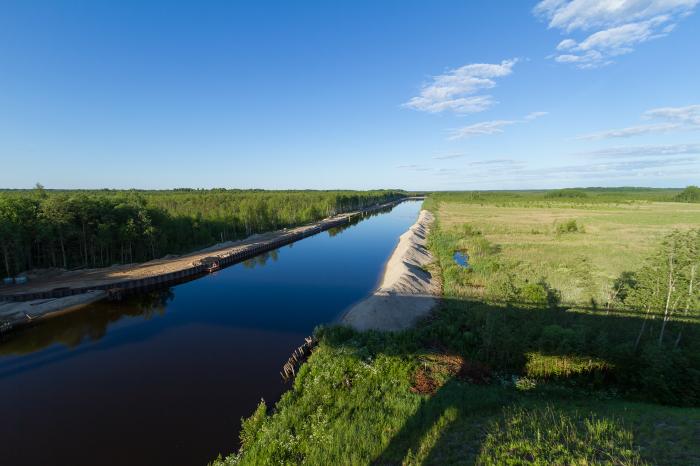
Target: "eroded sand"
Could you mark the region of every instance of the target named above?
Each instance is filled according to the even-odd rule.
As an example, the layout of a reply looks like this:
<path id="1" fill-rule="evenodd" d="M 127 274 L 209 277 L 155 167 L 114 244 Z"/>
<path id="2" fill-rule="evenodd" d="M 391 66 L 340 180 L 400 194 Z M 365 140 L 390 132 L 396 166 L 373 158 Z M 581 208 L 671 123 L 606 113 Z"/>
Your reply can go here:
<path id="1" fill-rule="evenodd" d="M 411 327 L 420 318 L 426 316 L 437 303 L 440 290 L 438 281 L 424 268 L 432 261 L 432 257 L 426 247 L 427 234 L 434 218 L 430 212 L 422 210 L 416 223 L 410 227 L 408 231 L 401 235 L 399 243 L 386 265 L 382 281 L 378 289 L 369 297 L 351 308 L 342 318 L 340 322 L 361 331 L 369 330 L 396 331 Z"/>

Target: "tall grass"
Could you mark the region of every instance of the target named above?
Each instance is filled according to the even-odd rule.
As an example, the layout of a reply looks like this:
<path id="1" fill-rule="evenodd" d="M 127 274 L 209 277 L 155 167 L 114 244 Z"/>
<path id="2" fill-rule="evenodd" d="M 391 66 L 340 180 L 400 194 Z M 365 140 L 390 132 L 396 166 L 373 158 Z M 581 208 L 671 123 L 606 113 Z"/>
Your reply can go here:
<path id="1" fill-rule="evenodd" d="M 592 415 L 568 415 L 549 405 L 539 409 L 508 408 L 498 420 L 491 422 L 476 464 L 491 466 L 527 464 L 538 465 L 617 465 L 634 466 L 646 464 L 639 455 L 639 448 L 634 445 L 632 432 L 616 419 L 607 419 Z"/>

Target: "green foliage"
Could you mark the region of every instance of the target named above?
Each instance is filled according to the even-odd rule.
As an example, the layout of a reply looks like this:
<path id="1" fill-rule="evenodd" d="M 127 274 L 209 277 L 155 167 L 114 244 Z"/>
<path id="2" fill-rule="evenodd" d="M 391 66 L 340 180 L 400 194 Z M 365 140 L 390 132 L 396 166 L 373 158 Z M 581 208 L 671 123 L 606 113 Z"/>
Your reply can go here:
<path id="1" fill-rule="evenodd" d="M 241 444 L 241 451 L 252 446 L 261 432 L 267 418 L 267 406 L 264 400 L 261 400 L 253 414 L 247 419 L 242 419 L 241 430 L 239 435 Z"/>
<path id="2" fill-rule="evenodd" d="M 604 388 L 602 383 L 607 372 L 614 369 L 607 361 L 594 358 L 566 354 L 572 350 L 562 351 L 558 349 L 556 355 L 549 355 L 538 352 L 527 353 L 527 363 L 525 367 L 525 372 L 529 378 L 536 380 L 563 380 L 574 381 L 577 379 L 591 383 L 598 388 Z M 566 348 L 568 343 L 566 340 L 562 342 L 558 342 L 558 348 Z M 598 380 L 594 379 L 598 376 Z"/>
<path id="3" fill-rule="evenodd" d="M 689 186 L 681 192 L 675 196 L 675 200 L 681 202 L 687 202 L 696 203 L 700 202 L 700 188 L 696 186 Z"/>
<path id="4" fill-rule="evenodd" d="M 632 432 L 616 419 L 605 419 L 593 415 L 585 416 L 564 414 L 550 405 L 542 409 L 508 408 L 500 419 L 490 424 L 477 464 L 486 466 L 515 465 L 525 464 L 540 465 L 558 464 L 563 465 L 640 465 L 645 463 L 641 458 L 638 449 L 634 445 Z"/>
<path id="5" fill-rule="evenodd" d="M 564 189 L 548 191 L 545 193 L 544 197 L 550 199 L 565 198 L 578 199 L 583 198 L 587 198 L 588 194 L 584 191 L 579 189 L 566 188 L 568 189 Z"/>
<path id="6" fill-rule="evenodd" d="M 490 279 L 487 283 L 485 288 L 486 296 L 487 296 L 496 301 L 509 303 L 518 301 L 523 292 L 522 289 L 517 286 L 517 279 L 514 274 L 507 271 L 503 271 L 505 272 L 492 274 Z"/>
<path id="7" fill-rule="evenodd" d="M 506 375 L 514 372 L 502 370 L 517 359 L 514 345 L 538 347 L 541 340 L 534 336 L 541 323 L 527 326 L 528 321 L 541 322 L 542 312 L 523 312 L 498 315 L 499 309 L 480 307 L 466 312 L 456 301 L 440 311 L 431 321 L 416 329 L 400 333 L 356 332 L 344 327 L 327 327 L 316 332 L 321 341 L 300 371 L 293 385 L 260 424 L 260 406 L 246 428 L 261 426 L 246 438 L 256 438 L 252 443 L 246 441 L 241 452 L 215 462 L 216 466 L 246 464 L 508 464 L 508 452 L 521 459 L 532 453 L 531 462 L 541 457 L 545 464 L 600 464 L 606 457 L 618 464 L 691 464 L 700 452 L 695 438 L 700 424 L 700 410 L 632 403 L 576 391 L 556 391 L 548 387 L 551 379 L 581 378 L 614 369 L 605 359 L 570 355 L 564 359 L 540 350 L 524 355 L 525 376 L 512 377 L 512 384 L 473 385 L 452 377 L 435 377 L 436 393 L 429 395 L 410 390 L 417 368 L 436 374 L 434 342 L 447 346 L 451 355 L 459 347 L 462 355 L 487 361 Z M 586 342 L 578 342 L 564 326 L 546 331 L 552 348 L 579 346 L 584 348 L 608 324 L 604 323 L 584 333 Z M 492 346 L 486 349 L 486 322 L 494 317 L 507 321 L 495 336 Z M 479 316 L 471 320 L 472 311 Z"/>
<path id="8" fill-rule="evenodd" d="M 614 300 L 624 303 L 629 295 L 638 285 L 637 277 L 635 272 L 625 271 L 620 274 L 620 276 L 615 279 L 612 286 L 612 291 L 614 295 Z"/>
<path id="9" fill-rule="evenodd" d="M 700 277 L 700 229 L 682 232 L 677 231 L 665 238 L 655 253 L 650 256 L 643 267 L 632 275 L 623 275 L 614 282 L 621 290 L 619 294 L 622 306 L 634 310 L 645 319 L 636 343 L 647 341 L 651 335 L 656 338 L 659 346 L 669 344 L 667 328 L 670 321 L 686 322 L 700 317 L 700 287 L 697 282 Z M 658 329 L 658 333 L 645 332 L 648 318 L 662 318 L 662 323 Z M 674 346 L 677 347 L 682 335 L 682 329 L 679 329 Z"/>
<path id="10" fill-rule="evenodd" d="M 37 188 L 33 191 L 0 191 L 0 265 L 8 276 L 33 268 L 52 267 L 72 268 L 109 266 L 115 263 L 139 262 L 168 254 L 181 254 L 222 241 L 241 239 L 251 234 L 304 224 L 335 214 L 359 209 L 397 199 L 406 195 L 398 191 L 296 191 L 224 190 L 124 191 L 49 191 Z"/>
<path id="11" fill-rule="evenodd" d="M 579 225 L 575 219 L 573 219 L 557 225 L 557 233 L 559 234 L 574 233 L 579 232 L 583 233 L 585 231 L 583 227 Z"/>
<path id="12" fill-rule="evenodd" d="M 519 296 L 524 303 L 535 305 L 544 306 L 554 309 L 560 304 L 561 298 L 560 294 L 557 290 L 550 287 L 547 282 L 542 279 L 535 283 L 525 283 L 520 289 Z"/>

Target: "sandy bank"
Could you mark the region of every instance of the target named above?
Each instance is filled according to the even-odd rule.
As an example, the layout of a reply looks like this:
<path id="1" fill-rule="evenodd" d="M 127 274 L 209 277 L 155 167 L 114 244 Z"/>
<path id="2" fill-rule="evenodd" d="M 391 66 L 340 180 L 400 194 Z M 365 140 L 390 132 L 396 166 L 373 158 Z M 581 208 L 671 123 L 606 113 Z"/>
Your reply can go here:
<path id="1" fill-rule="evenodd" d="M 0 334 L 18 327 L 32 323 L 39 320 L 79 309 L 90 304 L 100 300 L 106 298 L 108 292 L 97 290 L 93 290 L 86 293 L 59 298 L 48 299 L 19 302 L 0 302 Z"/>
<path id="2" fill-rule="evenodd" d="M 396 331 L 408 328 L 414 324 L 416 320 L 428 314 L 437 303 L 440 289 L 436 279 L 424 267 L 432 261 L 432 257 L 426 247 L 427 234 L 434 218 L 430 212 L 422 210 L 416 223 L 400 236 L 400 241 L 386 265 L 382 281 L 378 289 L 369 297 L 351 308 L 342 318 L 340 322 L 361 331 L 368 330 Z"/>

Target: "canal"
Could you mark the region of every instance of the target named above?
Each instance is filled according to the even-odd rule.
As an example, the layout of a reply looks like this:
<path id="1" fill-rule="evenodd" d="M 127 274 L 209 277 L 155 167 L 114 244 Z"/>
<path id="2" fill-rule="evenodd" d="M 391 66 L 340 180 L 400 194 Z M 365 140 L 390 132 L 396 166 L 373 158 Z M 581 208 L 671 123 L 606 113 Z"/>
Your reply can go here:
<path id="1" fill-rule="evenodd" d="M 160 291 L 133 296 L 119 303 L 103 302 L 25 330 L 0 343 L 0 434 L 3 465 L 204 465 L 219 453 L 226 454 L 236 448 L 241 417 L 250 415 L 261 398 L 273 404 L 285 389 L 278 372 L 291 353 L 317 325 L 335 321 L 348 307 L 367 296 L 376 285 L 384 266 L 400 235 L 417 219 L 421 201 L 408 201 L 347 227 L 328 231 L 201 278 Z"/>

